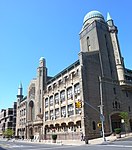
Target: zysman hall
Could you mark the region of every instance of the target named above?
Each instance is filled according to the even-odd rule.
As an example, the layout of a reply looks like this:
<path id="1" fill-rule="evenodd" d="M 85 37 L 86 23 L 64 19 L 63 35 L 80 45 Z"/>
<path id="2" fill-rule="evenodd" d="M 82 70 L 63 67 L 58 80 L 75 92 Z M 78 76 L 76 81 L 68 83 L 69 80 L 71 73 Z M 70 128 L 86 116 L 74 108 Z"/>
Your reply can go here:
<path id="1" fill-rule="evenodd" d="M 23 96 L 22 85 L 19 85 L 17 97 L 17 109 L 16 132 L 16 136 L 26 139 L 43 140 L 48 140 L 52 139 L 52 134 L 57 134 L 57 140 L 80 140 L 83 135 L 86 138 L 90 139 L 102 136 L 102 131 L 99 125 L 103 126 L 105 136 L 112 134 L 115 128 L 121 128 L 122 126 L 120 112 L 128 112 L 128 122 L 127 131 L 132 132 L 132 70 L 125 67 L 124 60 L 121 53 L 118 37 L 118 29 L 108 12 L 106 20 L 104 17 L 99 11 L 91 11 L 85 15 L 79 35 L 80 39 L 80 49 L 77 60 L 66 68 L 53 77 L 47 75 L 46 61 L 45 58 L 41 57 L 38 64 L 37 73 L 36 77 L 30 81 L 27 92 L 27 96 Z"/>

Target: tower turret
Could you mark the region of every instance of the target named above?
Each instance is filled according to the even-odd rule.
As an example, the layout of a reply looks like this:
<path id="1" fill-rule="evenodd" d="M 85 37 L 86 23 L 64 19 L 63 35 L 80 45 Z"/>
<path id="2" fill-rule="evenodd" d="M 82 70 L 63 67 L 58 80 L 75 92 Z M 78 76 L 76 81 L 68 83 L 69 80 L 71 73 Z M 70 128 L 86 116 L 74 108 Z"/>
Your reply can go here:
<path id="1" fill-rule="evenodd" d="M 114 57 L 115 55 L 115 60 L 117 71 L 118 79 L 120 82 L 120 84 L 124 84 L 125 79 L 124 74 L 124 65 L 123 58 L 122 58 L 119 44 L 117 34 L 118 34 L 118 30 L 116 26 L 115 26 L 113 21 L 109 13 L 107 15 L 107 22 L 110 34 L 113 47 Z"/>
<path id="2" fill-rule="evenodd" d="M 36 111 L 36 115 L 42 114 L 43 110 L 42 103 L 43 91 L 44 91 L 46 87 L 47 73 L 46 62 L 44 58 L 45 57 L 41 57 L 39 60 L 39 67 L 37 69 L 37 73 L 36 88 L 36 93 L 39 93 L 37 94 L 36 95 L 36 103 L 35 101 L 37 108 L 35 111 Z"/>
<path id="3" fill-rule="evenodd" d="M 107 23 L 109 26 L 113 26 L 114 25 L 113 20 L 110 15 L 108 11 L 107 16 Z"/>
<path id="4" fill-rule="evenodd" d="M 23 90 L 22 85 L 22 83 L 21 83 L 18 88 L 18 94 L 16 95 L 22 95 Z"/>
<path id="5" fill-rule="evenodd" d="M 23 97 L 23 91 L 22 84 L 21 82 L 18 88 L 17 100 L 19 104 L 20 102 Z"/>

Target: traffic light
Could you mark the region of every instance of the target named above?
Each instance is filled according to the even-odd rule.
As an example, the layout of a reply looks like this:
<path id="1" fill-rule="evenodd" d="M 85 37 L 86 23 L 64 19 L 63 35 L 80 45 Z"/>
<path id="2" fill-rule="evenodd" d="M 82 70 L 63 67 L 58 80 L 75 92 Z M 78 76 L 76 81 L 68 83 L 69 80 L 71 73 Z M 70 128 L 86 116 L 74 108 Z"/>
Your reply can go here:
<path id="1" fill-rule="evenodd" d="M 97 124 L 98 128 L 101 128 L 103 126 L 101 125 L 103 124 L 99 123 Z"/>
<path id="2" fill-rule="evenodd" d="M 83 102 L 79 101 L 79 108 L 82 108 L 82 103 Z"/>
<path id="3" fill-rule="evenodd" d="M 79 107 L 78 102 L 79 101 L 75 102 L 75 107 L 78 108 Z"/>
<path id="4" fill-rule="evenodd" d="M 82 108 L 82 102 L 80 101 L 79 101 L 75 102 L 76 109 L 77 108 Z"/>

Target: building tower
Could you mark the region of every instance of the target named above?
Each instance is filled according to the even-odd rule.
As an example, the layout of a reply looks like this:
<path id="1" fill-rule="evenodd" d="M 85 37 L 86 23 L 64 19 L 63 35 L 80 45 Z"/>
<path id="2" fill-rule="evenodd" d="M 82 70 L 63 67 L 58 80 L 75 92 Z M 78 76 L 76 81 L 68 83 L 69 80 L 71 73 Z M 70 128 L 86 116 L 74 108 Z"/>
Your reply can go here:
<path id="1" fill-rule="evenodd" d="M 18 88 L 17 100 L 17 104 L 18 106 L 23 98 L 23 89 L 22 84 L 21 82 Z"/>
<path id="2" fill-rule="evenodd" d="M 37 104 L 36 107 L 37 105 L 36 115 L 43 114 L 43 105 L 42 101 L 43 91 L 45 90 L 47 77 L 47 73 L 46 62 L 44 58 L 42 56 L 39 60 L 39 67 L 37 69 L 37 73 L 36 88 L 36 94 L 37 92 L 36 97 Z"/>
<path id="3" fill-rule="evenodd" d="M 116 89 L 120 90 L 119 86 L 115 84 L 113 84 L 114 82 L 118 83 L 118 81 L 124 81 L 123 64 L 123 63 L 119 47 L 117 35 L 117 28 L 115 25 L 108 12 L 107 18 L 106 22 L 102 14 L 98 11 L 92 11 L 88 13 L 87 13 L 85 17 L 84 18 L 83 25 L 82 29 L 80 33 L 80 62 L 82 69 L 82 87 L 83 91 L 82 95 L 84 103 L 84 118 L 86 118 L 87 116 L 87 120 L 84 119 L 84 134 L 87 135 L 92 134 L 92 128 L 89 126 L 92 118 L 96 118 L 97 119 L 93 120 L 93 125 L 98 119 L 98 123 L 100 120 L 99 115 L 101 115 L 94 109 L 99 110 L 99 106 L 104 107 L 102 106 L 106 106 L 103 109 L 104 114 L 111 113 L 112 110 L 110 106 L 112 106 L 112 102 L 116 101 L 116 103 L 120 103 L 118 102 L 121 101 L 120 95 L 114 95 L 113 92 Z M 111 128 L 109 125 L 109 117 L 107 114 L 105 117 L 105 125 L 108 127 L 104 130 L 107 132 L 111 132 Z M 100 91 L 100 86 L 99 77 L 101 77 L 103 83 L 101 84 L 102 91 Z M 86 104 L 86 103 L 91 104 L 95 109 L 87 105 Z M 102 101 L 101 98 L 101 94 L 102 96 Z"/>
<path id="4" fill-rule="evenodd" d="M 110 28 L 109 25 L 113 25 L 113 20 L 110 20 L 110 15 L 109 15 L 107 23 L 106 22 L 103 16 L 100 12 L 96 11 L 92 11 L 87 14 L 86 15 L 84 18 L 82 30 L 80 34 L 80 46 L 81 52 L 86 53 L 99 53 L 100 64 L 101 70 L 101 76 L 104 77 L 111 78 L 116 80 L 118 79 L 117 74 L 117 72 L 115 62 L 115 53 L 113 47 L 113 40 L 115 37 L 115 46 L 116 44 L 119 48 L 118 44 L 117 37 L 117 29 L 114 25 Z M 121 60 L 121 55 L 118 47 L 117 50 L 120 55 L 119 56 Z M 114 35 L 110 32 L 113 32 L 114 30 Z M 119 69 L 122 67 L 118 67 Z M 113 30 L 113 31 L 110 30 L 114 29 Z"/>

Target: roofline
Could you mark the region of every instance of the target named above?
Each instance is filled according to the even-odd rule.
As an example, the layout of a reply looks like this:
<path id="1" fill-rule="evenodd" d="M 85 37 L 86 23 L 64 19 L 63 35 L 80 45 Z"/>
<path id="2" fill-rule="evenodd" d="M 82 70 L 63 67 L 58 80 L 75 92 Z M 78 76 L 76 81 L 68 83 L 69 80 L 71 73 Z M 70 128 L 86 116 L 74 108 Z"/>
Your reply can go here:
<path id="1" fill-rule="evenodd" d="M 74 67 L 79 65 L 80 63 L 80 61 L 78 60 L 76 61 L 72 64 L 66 68 L 56 75 L 51 79 L 47 82 L 47 86 L 49 84 L 58 78 L 62 75 L 66 73 L 66 72 L 70 70 Z"/>

